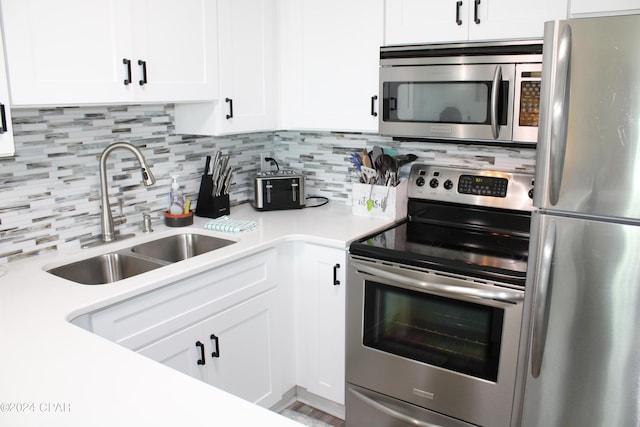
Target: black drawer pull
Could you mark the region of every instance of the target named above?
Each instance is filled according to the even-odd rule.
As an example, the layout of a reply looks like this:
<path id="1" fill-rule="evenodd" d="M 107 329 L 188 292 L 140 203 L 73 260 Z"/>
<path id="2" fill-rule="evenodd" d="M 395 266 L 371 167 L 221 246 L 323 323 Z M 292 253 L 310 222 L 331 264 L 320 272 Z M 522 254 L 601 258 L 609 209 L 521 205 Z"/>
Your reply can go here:
<path id="1" fill-rule="evenodd" d="M 460 18 L 460 10 L 463 3 L 462 1 L 457 1 L 456 6 L 456 23 L 458 26 L 462 25 L 463 22 L 462 21 Z"/>
<path id="2" fill-rule="evenodd" d="M 475 0 L 474 7 L 474 21 L 476 24 L 480 24 L 479 13 L 479 6 L 481 2 L 481 0 Z"/>
<path id="3" fill-rule="evenodd" d="M 123 63 L 126 67 L 126 71 L 127 77 L 124 81 L 124 85 L 128 85 L 132 82 L 131 77 L 131 61 L 128 59 L 124 58 L 123 61 Z"/>
<path id="4" fill-rule="evenodd" d="M 139 80 L 139 85 L 141 85 L 141 86 L 147 83 L 147 72 L 146 61 L 140 60 L 138 60 L 138 65 L 142 67 L 142 78 L 143 79 Z"/>
<path id="5" fill-rule="evenodd" d="M 199 341 L 198 340 L 195 344 L 195 346 L 200 348 L 200 358 L 197 362 L 198 365 L 205 365 L 205 353 L 204 344 Z"/>
<path id="6" fill-rule="evenodd" d="M 219 358 L 220 356 L 219 338 L 214 334 L 211 334 L 210 339 L 214 342 L 215 348 L 214 346 L 215 350 L 212 352 L 211 356 L 215 358 Z"/>
<path id="7" fill-rule="evenodd" d="M 225 102 L 228 103 L 229 103 L 229 114 L 226 115 L 226 119 L 234 118 L 233 117 L 233 100 L 229 98 L 225 98 Z"/>
<path id="8" fill-rule="evenodd" d="M 0 103 L 0 126 L 1 126 L 0 130 L 0 134 L 7 132 L 7 127 L 6 116 L 5 105 Z"/>
<path id="9" fill-rule="evenodd" d="M 379 96 L 375 95 L 371 97 L 371 115 L 375 117 L 379 116 L 378 115 L 378 114 L 375 110 L 375 101 L 379 98 L 377 97 Z"/>
<path id="10" fill-rule="evenodd" d="M 340 285 L 340 281 L 337 278 L 337 272 L 340 267 L 340 264 L 336 263 L 333 268 L 333 285 L 335 286 Z"/>

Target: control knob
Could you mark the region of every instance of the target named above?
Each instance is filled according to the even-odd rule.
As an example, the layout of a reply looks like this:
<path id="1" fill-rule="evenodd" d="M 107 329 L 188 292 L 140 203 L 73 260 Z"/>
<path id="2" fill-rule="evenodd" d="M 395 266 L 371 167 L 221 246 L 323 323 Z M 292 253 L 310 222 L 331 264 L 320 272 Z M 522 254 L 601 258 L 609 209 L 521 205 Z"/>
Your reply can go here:
<path id="1" fill-rule="evenodd" d="M 416 181 L 416 185 L 419 187 L 420 187 L 424 186 L 425 182 L 425 179 L 422 177 L 418 177 Z"/>
<path id="2" fill-rule="evenodd" d="M 446 190 L 450 190 L 453 186 L 453 182 L 451 180 L 447 179 L 444 183 L 444 187 Z"/>
<path id="3" fill-rule="evenodd" d="M 436 178 L 432 178 L 434 179 L 431 179 L 430 184 L 429 182 L 430 187 L 434 189 L 438 187 L 439 183 L 439 182 Z"/>

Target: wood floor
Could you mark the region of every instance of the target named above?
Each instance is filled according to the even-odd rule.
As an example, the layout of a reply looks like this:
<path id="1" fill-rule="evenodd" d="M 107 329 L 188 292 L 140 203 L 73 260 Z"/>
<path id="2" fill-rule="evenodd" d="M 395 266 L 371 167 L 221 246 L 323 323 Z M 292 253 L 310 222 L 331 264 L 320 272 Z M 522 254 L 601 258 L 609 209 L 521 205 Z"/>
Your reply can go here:
<path id="1" fill-rule="evenodd" d="M 296 401 L 287 407 L 286 409 L 297 412 L 303 414 L 327 424 L 331 426 L 338 427 L 345 427 L 345 421 L 320 410 L 300 402 Z"/>

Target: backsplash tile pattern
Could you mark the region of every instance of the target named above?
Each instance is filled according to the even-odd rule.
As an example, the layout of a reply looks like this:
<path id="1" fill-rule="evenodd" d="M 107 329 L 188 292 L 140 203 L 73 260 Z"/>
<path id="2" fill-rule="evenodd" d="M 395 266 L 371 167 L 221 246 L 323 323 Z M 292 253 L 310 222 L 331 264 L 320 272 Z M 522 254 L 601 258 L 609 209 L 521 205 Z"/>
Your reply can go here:
<path id="1" fill-rule="evenodd" d="M 445 164 L 485 166 L 502 170 L 534 170 L 534 151 L 511 149 L 408 142 L 400 143 L 379 135 L 348 133 L 282 131 L 215 137 L 175 135 L 173 105 L 134 105 L 130 106 L 110 106 L 18 109 L 12 110 L 17 157 L 0 160 L 0 263 L 11 261 L 64 248 L 78 248 L 82 244 L 96 239 L 100 232 L 100 202 L 98 168 L 99 155 L 106 146 L 117 141 L 127 141 L 140 148 L 149 163 L 157 181 L 151 188 L 142 185 L 136 159 L 126 150 L 115 150 L 108 161 L 109 193 L 113 211 L 117 211 L 118 199 L 123 198 L 123 211 L 127 218 L 127 223 L 116 227 L 121 233 L 138 232 L 142 229 L 142 212 L 152 212 L 153 222 L 161 222 L 172 174 L 179 175 L 185 194 L 196 201 L 205 156 L 218 150 L 231 155 L 231 163 L 236 169 L 231 196 L 232 205 L 251 200 L 253 196 L 253 176 L 260 166 L 260 152 L 272 153 L 282 168 L 302 169 L 307 176 L 307 194 L 325 196 L 336 202 L 350 204 L 350 171 L 349 154 L 376 145 L 397 150 L 400 154 L 415 153 L 421 160 Z"/>

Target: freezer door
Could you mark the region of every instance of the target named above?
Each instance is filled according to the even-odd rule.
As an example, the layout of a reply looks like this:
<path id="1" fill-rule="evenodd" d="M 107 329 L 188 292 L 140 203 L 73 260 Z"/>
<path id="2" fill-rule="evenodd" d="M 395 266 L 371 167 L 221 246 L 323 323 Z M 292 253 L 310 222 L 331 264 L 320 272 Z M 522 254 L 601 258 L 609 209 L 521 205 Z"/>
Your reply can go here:
<path id="1" fill-rule="evenodd" d="M 640 358 L 637 353 L 640 348 L 640 232 L 640 226 L 541 215 L 536 213 L 533 217 L 533 229 L 538 237 L 533 243 L 537 253 L 530 258 L 531 277 L 527 284 L 526 307 L 531 309 L 528 356 L 522 420 L 522 426 L 558 427 L 575 426 L 640 426 Z"/>
<path id="2" fill-rule="evenodd" d="M 621 16 L 547 22 L 545 32 L 540 122 L 534 205 L 548 210 L 567 211 L 602 216 L 640 218 L 640 201 L 636 196 L 640 183 L 640 56 L 637 51 L 640 38 L 640 15 Z"/>

